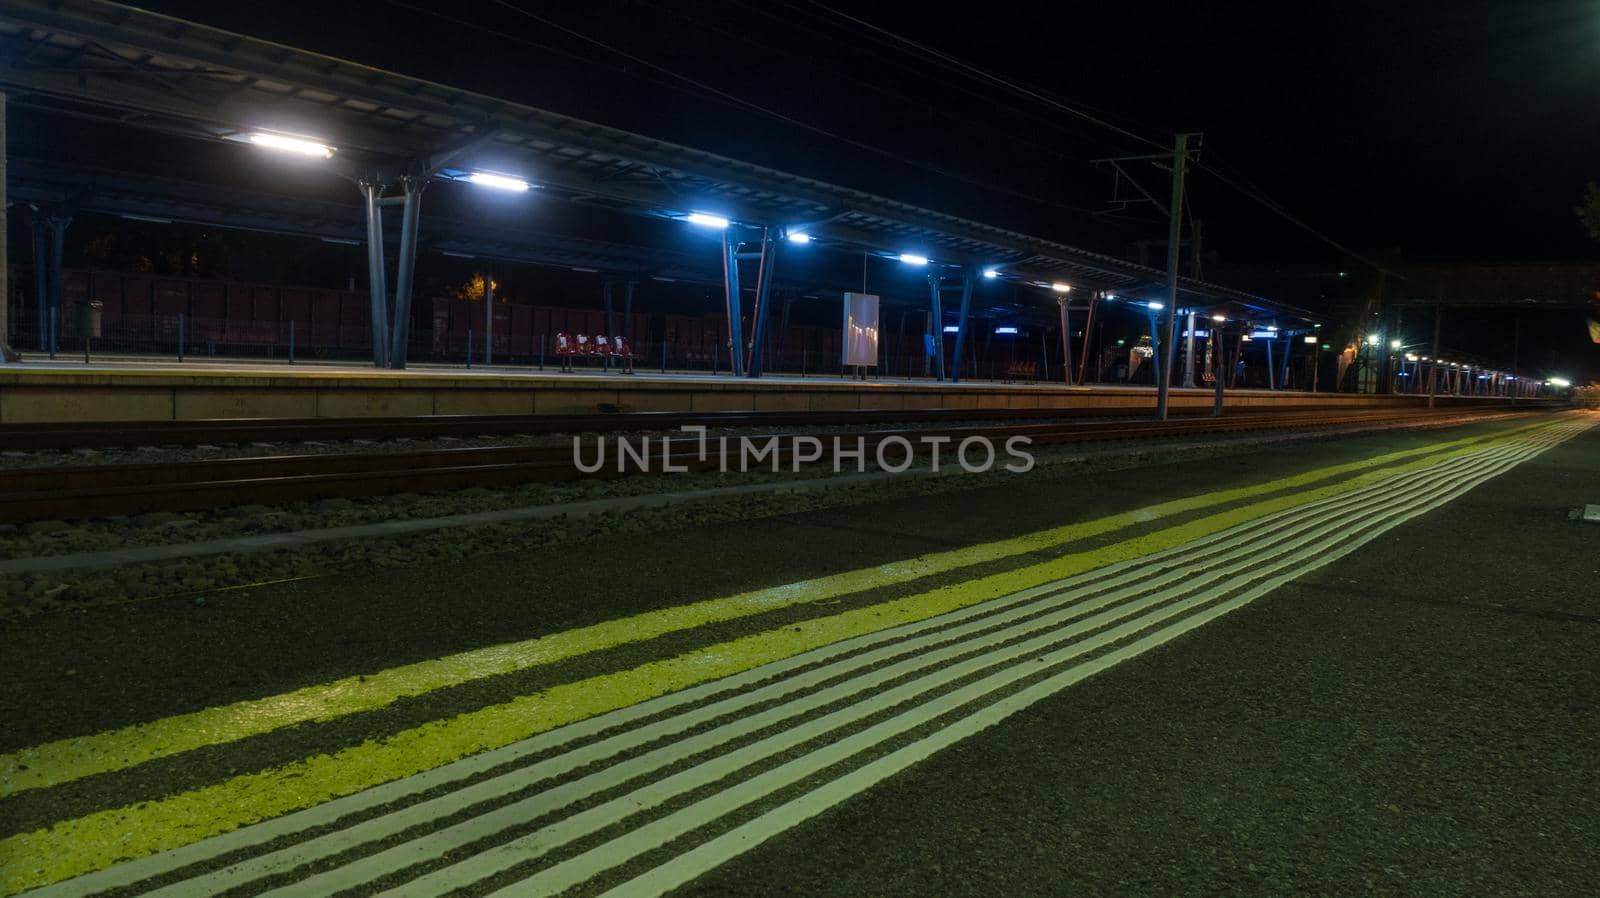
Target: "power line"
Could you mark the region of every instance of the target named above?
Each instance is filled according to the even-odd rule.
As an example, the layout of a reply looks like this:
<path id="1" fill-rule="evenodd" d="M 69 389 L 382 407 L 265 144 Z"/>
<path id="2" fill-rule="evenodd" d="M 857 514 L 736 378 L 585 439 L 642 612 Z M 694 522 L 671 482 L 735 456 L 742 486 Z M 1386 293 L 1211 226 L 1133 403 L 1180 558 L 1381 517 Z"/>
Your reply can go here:
<path id="1" fill-rule="evenodd" d="M 834 15 L 900 43 L 910 46 L 953 67 L 986 81 L 999 85 L 1078 118 L 1140 143 L 1165 150 L 1164 144 L 1138 134 L 1042 93 L 1038 90 L 997 75 L 961 59 L 859 18 L 832 8 L 815 0 L 811 0 L 813 5 Z"/>
<path id="2" fill-rule="evenodd" d="M 739 97 L 693 78 L 689 77 L 522 8 L 506 0 L 491 0 L 497 5 L 666 76 L 694 87 L 728 104 L 817 134 L 894 161 L 983 189 L 1001 193 L 1036 204 L 1058 208 L 1083 214 L 1092 214 L 1092 211 L 984 181 L 920 161 L 828 130 Z"/>

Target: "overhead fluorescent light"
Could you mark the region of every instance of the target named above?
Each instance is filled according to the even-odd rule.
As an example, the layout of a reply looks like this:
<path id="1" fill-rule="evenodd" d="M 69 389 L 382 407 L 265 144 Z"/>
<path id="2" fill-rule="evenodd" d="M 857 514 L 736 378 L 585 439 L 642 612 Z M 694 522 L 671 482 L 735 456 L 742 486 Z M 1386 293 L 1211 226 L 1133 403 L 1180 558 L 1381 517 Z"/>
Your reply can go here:
<path id="1" fill-rule="evenodd" d="M 996 327 L 994 333 L 998 335 L 1014 335 L 1018 333 L 1018 328 L 1014 326 L 1003 326 L 999 327 Z"/>
<path id="2" fill-rule="evenodd" d="M 527 180 L 512 176 L 483 172 L 473 172 L 467 176 L 466 180 L 474 184 L 495 189 L 513 192 L 526 192 L 532 185 Z"/>
<path id="3" fill-rule="evenodd" d="M 808 244 L 812 241 L 812 237 L 808 234 L 804 232 L 792 232 L 787 235 L 789 242 L 802 245 Z"/>
<path id="4" fill-rule="evenodd" d="M 277 151 L 288 152 L 315 158 L 329 158 L 334 152 L 334 148 L 318 141 L 262 132 L 251 133 L 248 139 L 252 144 Z"/>
<path id="5" fill-rule="evenodd" d="M 688 215 L 686 219 L 689 223 L 701 226 L 719 229 L 726 229 L 730 224 L 729 219 L 721 216 L 705 213 L 695 212 Z"/>
<path id="6" fill-rule="evenodd" d="M 901 253 L 898 258 L 903 263 L 915 266 L 925 266 L 930 262 L 927 257 L 909 253 Z"/>

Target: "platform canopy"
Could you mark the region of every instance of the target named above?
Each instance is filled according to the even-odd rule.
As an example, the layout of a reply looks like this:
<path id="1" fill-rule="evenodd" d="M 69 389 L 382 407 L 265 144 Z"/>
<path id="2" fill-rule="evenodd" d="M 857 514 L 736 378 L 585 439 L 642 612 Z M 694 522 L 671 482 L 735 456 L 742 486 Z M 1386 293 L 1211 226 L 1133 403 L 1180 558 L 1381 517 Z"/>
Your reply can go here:
<path id="1" fill-rule="evenodd" d="M 10 0 L 0 16 L 0 36 L 9 64 L 0 71 L 0 87 L 31 108 L 217 141 L 249 141 L 256 133 L 310 137 L 336 150 L 332 162 L 352 177 L 375 176 L 391 181 L 420 162 L 449 159 L 447 174 L 466 175 L 475 159 L 518 160 L 519 173 L 543 190 L 584 205 L 667 219 L 708 211 L 742 225 L 803 230 L 820 244 L 892 257 L 914 251 L 935 266 L 982 267 L 1009 281 L 1131 295 L 1159 290 L 1165 274 L 1155 269 L 1054 241 L 492 97 L 101 0 Z M 1229 309 L 1229 314 L 1311 323 L 1315 313 L 1220 285 L 1182 278 L 1179 301 L 1185 306 Z"/>

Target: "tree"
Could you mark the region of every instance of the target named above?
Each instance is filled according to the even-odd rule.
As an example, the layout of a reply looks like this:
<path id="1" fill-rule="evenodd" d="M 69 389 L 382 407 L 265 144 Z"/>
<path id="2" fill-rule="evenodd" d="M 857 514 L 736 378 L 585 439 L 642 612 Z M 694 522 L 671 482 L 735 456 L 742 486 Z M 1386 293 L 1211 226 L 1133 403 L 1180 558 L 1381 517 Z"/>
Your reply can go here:
<path id="1" fill-rule="evenodd" d="M 1593 239 L 1600 240 L 1600 186 L 1591 180 L 1587 185 L 1583 202 L 1573 209 L 1587 232 Z"/>

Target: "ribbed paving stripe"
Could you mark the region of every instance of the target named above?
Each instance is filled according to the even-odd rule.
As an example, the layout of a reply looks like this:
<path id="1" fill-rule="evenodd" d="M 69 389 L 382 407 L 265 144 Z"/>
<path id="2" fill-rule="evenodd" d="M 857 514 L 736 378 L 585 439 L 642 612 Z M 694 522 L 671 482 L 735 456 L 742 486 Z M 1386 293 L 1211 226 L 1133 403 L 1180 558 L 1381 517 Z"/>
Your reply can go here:
<path id="1" fill-rule="evenodd" d="M 659 895 L 947 746 L 1067 686 L 1225 614 L 1421 515 L 1591 426 L 1586 419 L 1553 426 L 1363 488 L 1268 515 L 1192 542 L 932 618 L 860 636 L 596 717 L 442 767 L 204 841 L 35 890 L 39 896 L 85 895 L 163 878 L 169 883 L 146 894 L 180 897 L 239 889 L 241 894 L 322 895 L 399 881 L 385 895 L 431 896 L 492 883 L 507 897 L 593 890 L 596 877 L 626 875 L 616 894 Z"/>

